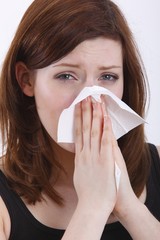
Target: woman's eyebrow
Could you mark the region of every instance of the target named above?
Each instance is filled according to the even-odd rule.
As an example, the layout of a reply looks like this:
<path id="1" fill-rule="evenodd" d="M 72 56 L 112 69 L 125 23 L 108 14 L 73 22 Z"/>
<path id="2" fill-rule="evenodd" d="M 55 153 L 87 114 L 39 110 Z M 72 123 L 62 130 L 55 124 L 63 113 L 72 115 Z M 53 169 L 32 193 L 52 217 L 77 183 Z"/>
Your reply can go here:
<path id="1" fill-rule="evenodd" d="M 61 64 L 56 64 L 52 66 L 55 67 L 69 67 L 76 68 L 80 68 L 80 65 L 76 64 L 66 63 L 59 63 Z M 109 66 L 98 66 L 98 69 L 101 70 L 107 70 L 117 68 L 122 68 L 122 66 L 116 65 L 111 65 Z"/>
<path id="2" fill-rule="evenodd" d="M 69 67 L 78 68 L 81 66 L 77 64 L 63 63 L 59 63 L 61 64 L 56 64 L 52 66 L 55 67 Z"/>
<path id="3" fill-rule="evenodd" d="M 118 68 L 122 68 L 122 66 L 116 65 L 111 65 L 109 66 L 99 66 L 98 69 L 101 70 L 108 70 Z"/>

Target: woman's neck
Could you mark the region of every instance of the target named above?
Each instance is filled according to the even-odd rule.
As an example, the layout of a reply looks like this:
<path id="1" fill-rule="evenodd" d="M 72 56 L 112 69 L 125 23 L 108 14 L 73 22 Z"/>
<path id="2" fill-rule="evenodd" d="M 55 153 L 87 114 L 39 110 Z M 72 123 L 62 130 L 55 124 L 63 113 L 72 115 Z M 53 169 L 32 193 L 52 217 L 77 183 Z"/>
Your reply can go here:
<path id="1" fill-rule="evenodd" d="M 56 143 L 54 141 L 54 147 L 53 145 L 54 151 L 54 157 L 61 165 L 64 170 L 64 171 L 62 170 L 60 171 L 56 184 L 61 185 L 65 185 L 69 187 L 73 186 L 73 180 L 74 166 L 74 162 L 75 154 L 66 150 L 61 147 Z"/>

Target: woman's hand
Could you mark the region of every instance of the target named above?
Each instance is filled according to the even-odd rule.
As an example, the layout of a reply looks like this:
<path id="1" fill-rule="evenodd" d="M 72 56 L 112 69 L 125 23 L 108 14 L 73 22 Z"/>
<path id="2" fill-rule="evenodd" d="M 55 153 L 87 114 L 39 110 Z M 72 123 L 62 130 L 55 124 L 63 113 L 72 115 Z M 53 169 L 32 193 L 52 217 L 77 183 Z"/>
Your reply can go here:
<path id="1" fill-rule="evenodd" d="M 121 175 L 119 187 L 117 194 L 117 199 L 113 213 L 119 218 L 121 216 L 125 216 L 129 213 L 129 209 L 133 209 L 135 203 L 135 208 L 140 201 L 135 194 L 131 186 L 125 162 L 120 149 L 119 149 L 117 141 L 114 136 L 113 131 L 112 134 L 112 138 L 113 152 L 114 158 L 116 162 L 121 170 Z"/>
<path id="2" fill-rule="evenodd" d="M 152 215 L 148 209 L 138 198 L 133 191 L 132 187 L 131 186 L 126 167 L 125 162 L 122 155 L 120 150 L 117 145 L 117 141 L 115 140 L 114 136 L 112 136 L 113 144 L 113 152 L 114 158 L 121 170 L 121 176 L 119 188 L 117 195 L 117 199 L 114 210 L 113 212 L 121 223 L 126 229 L 129 233 L 133 240 L 134 239 L 139 240 L 143 239 L 148 240 L 153 239 L 158 240 L 160 236 L 160 224 L 156 218 Z"/>
<path id="3" fill-rule="evenodd" d="M 160 224 L 152 215 L 145 206 L 145 205 L 141 203 L 135 195 L 132 189 L 123 157 L 113 133 L 110 120 L 106 113 L 103 104 L 97 103 L 92 103 L 90 98 L 89 98 L 76 106 L 75 115 L 75 145 L 76 149 L 75 154 L 75 161 L 74 184 L 78 198 L 78 204 L 76 209 L 62 239 L 65 240 L 73 240 L 79 236 L 79 239 L 92 239 L 96 240 L 100 239 L 107 220 L 112 212 L 116 215 L 119 220 L 131 235 L 132 239 L 153 239 L 158 240 L 160 235 Z M 115 180 L 115 161 L 121 170 L 121 176 L 119 188 L 117 193 Z"/>
<path id="4" fill-rule="evenodd" d="M 109 117 L 108 117 L 103 104 L 96 102 L 92 103 L 91 98 L 87 98 L 77 105 L 75 111 L 75 145 L 76 149 L 75 162 L 74 183 L 76 191 L 78 196 L 79 204 L 86 205 L 94 210 L 101 208 L 105 211 L 111 213 L 115 205 L 117 196 L 114 171 L 115 165 L 115 158 L 113 152 L 113 146 L 111 124 Z"/>

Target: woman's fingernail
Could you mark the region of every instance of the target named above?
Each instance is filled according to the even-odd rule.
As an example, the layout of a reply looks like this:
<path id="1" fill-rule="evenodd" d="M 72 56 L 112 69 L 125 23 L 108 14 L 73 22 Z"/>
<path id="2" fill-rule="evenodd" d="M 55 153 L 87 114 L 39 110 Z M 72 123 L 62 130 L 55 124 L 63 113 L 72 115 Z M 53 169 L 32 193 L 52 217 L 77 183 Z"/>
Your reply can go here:
<path id="1" fill-rule="evenodd" d="M 91 101 L 92 103 L 96 103 L 96 100 L 92 97 L 91 96 Z"/>
<path id="2" fill-rule="evenodd" d="M 96 108 L 96 102 L 92 102 L 93 109 L 95 110 Z"/>

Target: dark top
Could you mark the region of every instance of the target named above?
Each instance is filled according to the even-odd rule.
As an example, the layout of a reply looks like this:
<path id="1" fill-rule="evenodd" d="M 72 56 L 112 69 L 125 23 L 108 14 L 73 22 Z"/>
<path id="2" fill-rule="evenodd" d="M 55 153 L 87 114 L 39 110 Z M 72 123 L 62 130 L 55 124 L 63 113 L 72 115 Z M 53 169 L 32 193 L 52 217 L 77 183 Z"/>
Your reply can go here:
<path id="1" fill-rule="evenodd" d="M 64 234 L 64 230 L 61 230 L 48 227 L 44 225 L 34 218 L 34 217 L 31 213 L 27 208 L 19 196 L 9 188 L 5 175 L 0 171 L 0 194 L 8 210 L 10 216 L 11 222 L 11 232 L 9 240 L 60 240 Z M 152 157 L 152 163 L 151 167 L 150 174 L 147 184 L 147 196 L 145 204 L 154 216 L 160 221 L 160 161 L 157 150 L 155 146 L 150 144 L 150 149 Z M 118 222 L 110 224 L 107 224 L 105 227 L 102 235 L 101 240 L 114 240 L 119 239 L 128 240 L 132 239 L 128 233 L 122 225 Z"/>

